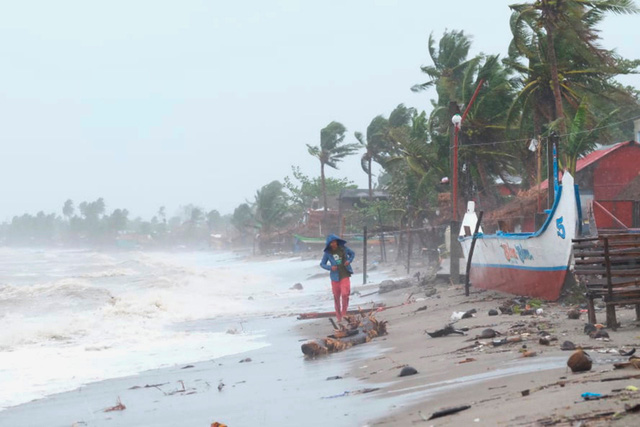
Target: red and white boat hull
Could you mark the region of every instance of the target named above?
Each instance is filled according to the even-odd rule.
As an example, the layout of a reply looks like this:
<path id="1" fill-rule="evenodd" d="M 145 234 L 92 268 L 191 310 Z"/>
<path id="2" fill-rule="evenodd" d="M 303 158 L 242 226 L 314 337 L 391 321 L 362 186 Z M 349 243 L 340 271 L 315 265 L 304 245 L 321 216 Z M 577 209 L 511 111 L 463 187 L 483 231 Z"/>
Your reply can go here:
<path id="1" fill-rule="evenodd" d="M 548 300 L 556 300 L 560 295 L 570 261 L 572 249 L 572 240 L 576 234 L 578 218 L 577 199 L 573 178 L 569 173 L 565 172 L 553 207 L 549 217 L 541 229 L 534 233 L 499 233 L 491 235 L 480 234 L 477 238 L 472 258 L 470 273 L 471 285 L 478 288 L 496 290 L 517 295 L 531 296 Z M 472 237 L 464 237 L 460 239 L 465 258 L 468 258 L 472 241 Z M 475 227 L 475 212 L 467 212 L 463 224 Z"/>

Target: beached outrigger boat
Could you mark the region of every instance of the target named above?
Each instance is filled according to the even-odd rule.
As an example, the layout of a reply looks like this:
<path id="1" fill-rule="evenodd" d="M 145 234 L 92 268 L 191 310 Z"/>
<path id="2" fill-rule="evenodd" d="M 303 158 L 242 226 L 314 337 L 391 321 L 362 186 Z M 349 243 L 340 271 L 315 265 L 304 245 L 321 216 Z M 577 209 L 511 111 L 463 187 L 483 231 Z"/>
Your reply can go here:
<path id="1" fill-rule="evenodd" d="M 555 184 L 555 201 L 543 226 L 535 233 L 512 233 L 500 232 L 490 235 L 478 234 L 471 260 L 470 277 L 471 285 L 477 288 L 497 290 L 517 295 L 536 297 L 552 301 L 558 299 L 567 274 L 572 248 L 572 240 L 576 235 L 580 218 L 580 205 L 578 191 L 573 178 L 569 173 L 564 172 L 561 185 Z M 477 221 L 477 217 L 474 211 L 473 202 L 470 202 L 462 224 L 460 240 L 464 255 L 468 260 L 473 236 L 464 236 L 464 226 L 469 226 L 473 234 Z"/>

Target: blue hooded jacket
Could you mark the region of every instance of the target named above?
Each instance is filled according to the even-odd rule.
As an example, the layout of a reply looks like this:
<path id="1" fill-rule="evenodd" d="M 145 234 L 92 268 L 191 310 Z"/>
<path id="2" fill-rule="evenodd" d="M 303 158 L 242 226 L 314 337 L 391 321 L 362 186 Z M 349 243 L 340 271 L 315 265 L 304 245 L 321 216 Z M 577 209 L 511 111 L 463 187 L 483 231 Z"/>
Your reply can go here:
<path id="1" fill-rule="evenodd" d="M 343 247 L 344 249 L 346 259 L 349 263 L 346 267 L 349 272 L 353 274 L 353 270 L 351 264 L 355 256 L 355 252 L 346 246 L 346 241 L 333 234 L 327 236 L 323 257 L 319 265 L 324 269 L 330 271 L 330 275 L 331 281 L 340 281 L 338 270 L 333 271 L 332 267 L 337 265 L 337 264 L 330 252 L 330 241 L 336 240 L 339 246 Z"/>

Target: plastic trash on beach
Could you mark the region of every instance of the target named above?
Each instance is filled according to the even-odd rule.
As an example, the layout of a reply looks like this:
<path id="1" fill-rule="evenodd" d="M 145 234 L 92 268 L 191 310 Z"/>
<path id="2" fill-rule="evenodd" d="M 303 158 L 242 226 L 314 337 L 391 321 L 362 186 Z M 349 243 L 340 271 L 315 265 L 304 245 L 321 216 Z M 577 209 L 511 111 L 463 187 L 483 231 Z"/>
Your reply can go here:
<path id="1" fill-rule="evenodd" d="M 602 394 L 598 393 L 586 392 L 581 394 L 581 397 L 586 400 L 597 400 L 601 398 L 602 396 Z"/>
<path id="2" fill-rule="evenodd" d="M 464 312 L 453 312 L 451 316 L 451 321 L 457 321 L 462 319 L 462 316 L 466 313 Z"/>

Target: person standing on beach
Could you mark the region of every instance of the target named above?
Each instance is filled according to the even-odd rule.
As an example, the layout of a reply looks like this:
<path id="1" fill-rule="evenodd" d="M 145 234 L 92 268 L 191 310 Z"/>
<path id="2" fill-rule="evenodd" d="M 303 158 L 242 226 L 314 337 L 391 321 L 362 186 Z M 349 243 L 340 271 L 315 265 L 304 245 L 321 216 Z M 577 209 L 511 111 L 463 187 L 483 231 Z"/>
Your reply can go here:
<path id="1" fill-rule="evenodd" d="M 350 288 L 350 276 L 354 273 L 351 264 L 355 256 L 355 252 L 346 246 L 346 241 L 333 234 L 327 236 L 323 257 L 320 264 L 323 269 L 330 271 L 330 276 L 334 301 L 335 311 L 338 322 L 340 322 L 347 312 L 349 302 Z"/>

